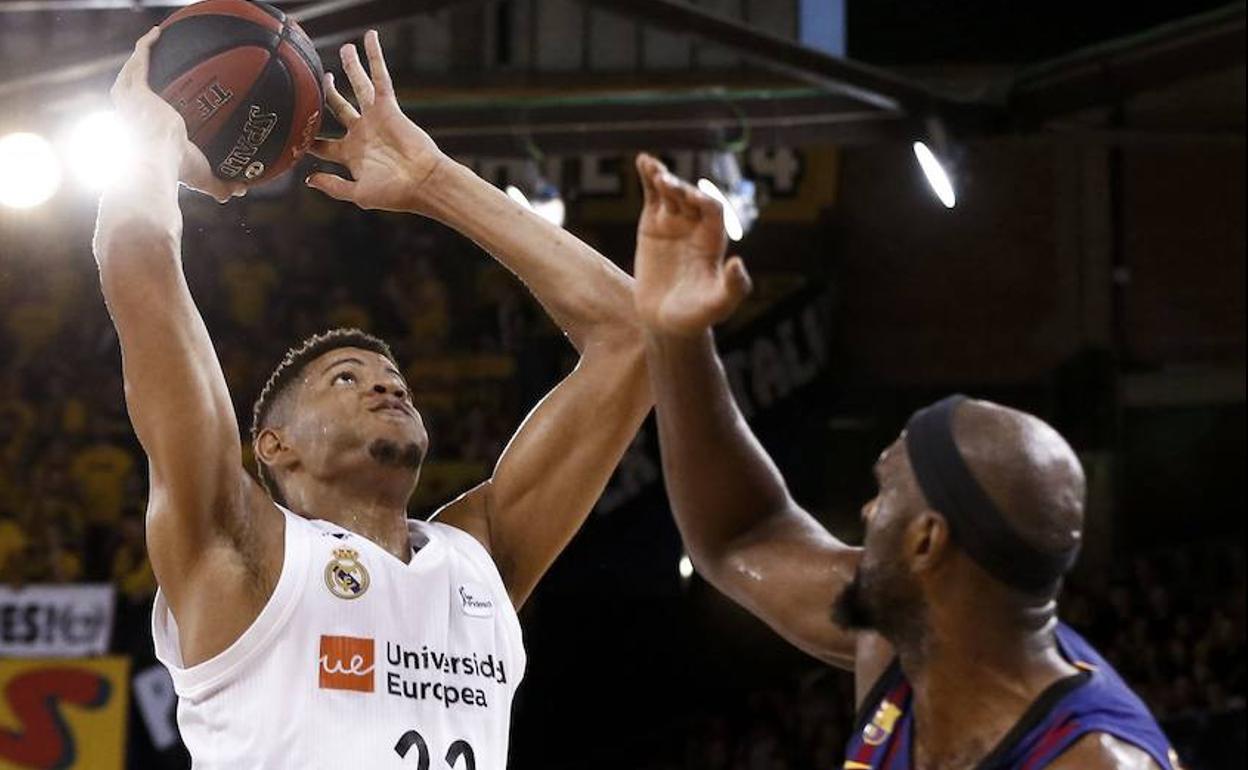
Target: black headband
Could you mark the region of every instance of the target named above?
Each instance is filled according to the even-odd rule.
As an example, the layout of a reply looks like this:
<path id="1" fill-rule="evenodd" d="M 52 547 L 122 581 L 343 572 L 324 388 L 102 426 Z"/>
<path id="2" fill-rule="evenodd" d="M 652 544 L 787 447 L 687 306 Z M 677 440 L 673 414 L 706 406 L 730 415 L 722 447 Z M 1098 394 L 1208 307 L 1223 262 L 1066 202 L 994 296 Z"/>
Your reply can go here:
<path id="1" fill-rule="evenodd" d="M 910 462 L 927 503 L 948 521 L 953 540 L 977 563 L 997 579 L 1012 587 L 1031 593 L 1049 591 L 1073 564 L 1078 554 L 1077 547 L 1054 553 L 1040 550 L 1023 540 L 1011 526 L 972 475 L 955 443 L 953 435 L 953 418 L 957 407 L 968 399 L 956 394 L 916 412 L 907 423 L 905 440 Z"/>

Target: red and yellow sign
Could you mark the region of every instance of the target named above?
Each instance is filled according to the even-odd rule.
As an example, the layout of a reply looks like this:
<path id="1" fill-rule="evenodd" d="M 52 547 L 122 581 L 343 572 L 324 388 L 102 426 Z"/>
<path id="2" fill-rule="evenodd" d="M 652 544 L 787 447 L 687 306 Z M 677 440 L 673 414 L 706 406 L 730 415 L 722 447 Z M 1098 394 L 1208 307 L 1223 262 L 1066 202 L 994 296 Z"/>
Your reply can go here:
<path id="1" fill-rule="evenodd" d="M 0 770 L 123 770 L 128 704 L 129 659 L 117 657 L 82 659 L 0 659 Z"/>

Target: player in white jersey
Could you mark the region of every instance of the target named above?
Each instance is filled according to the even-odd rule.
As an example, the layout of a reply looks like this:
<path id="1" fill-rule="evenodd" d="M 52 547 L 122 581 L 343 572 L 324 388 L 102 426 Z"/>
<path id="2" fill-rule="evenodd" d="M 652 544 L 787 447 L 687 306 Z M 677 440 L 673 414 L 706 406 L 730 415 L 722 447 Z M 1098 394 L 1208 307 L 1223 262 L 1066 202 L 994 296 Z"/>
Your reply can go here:
<path id="1" fill-rule="evenodd" d="M 270 380 L 254 412 L 253 443 L 264 486 L 243 470 L 239 429 L 212 342 L 188 291 L 180 260 L 179 179 L 224 201 L 238 191 L 213 178 L 202 155 L 188 142 L 181 118 L 146 86 L 148 52 L 158 31 L 142 38 L 113 89 L 115 103 L 142 143 L 126 184 L 103 194 L 94 244 L 103 290 L 120 338 L 129 413 L 150 465 L 147 541 L 160 589 L 152 622 L 157 650 L 175 678 L 182 733 L 198 768 L 403 768 L 499 770 L 506 762 L 510 704 L 526 664 L 516 610 L 585 518 L 651 405 L 628 277 L 591 248 L 534 215 L 446 156 L 401 113 L 374 32 L 365 37 L 371 77 L 352 46 L 343 47 L 343 63 L 361 107 L 353 107 L 326 81 L 328 103 L 349 131 L 342 140 L 317 142 L 316 153 L 348 167 L 354 181 L 317 173 L 308 184 L 361 207 L 418 213 L 440 220 L 481 244 L 525 283 L 580 352 L 579 365 L 529 415 L 501 456 L 490 479 L 442 508 L 433 523 L 407 521 L 406 511 L 429 440 L 402 376 L 385 343 L 353 330 L 322 335 L 291 351 Z"/>

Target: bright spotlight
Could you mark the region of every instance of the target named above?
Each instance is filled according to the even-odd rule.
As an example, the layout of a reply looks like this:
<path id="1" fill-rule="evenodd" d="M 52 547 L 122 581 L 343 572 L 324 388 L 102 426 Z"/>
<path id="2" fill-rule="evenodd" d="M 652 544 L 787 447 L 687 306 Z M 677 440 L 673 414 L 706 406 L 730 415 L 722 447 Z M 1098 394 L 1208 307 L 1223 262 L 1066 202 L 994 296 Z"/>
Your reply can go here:
<path id="1" fill-rule="evenodd" d="M 551 185 L 547 194 L 541 195 L 542 190 L 531 200 L 516 185 L 508 185 L 505 189 L 506 195 L 532 211 L 542 218 L 558 227 L 562 227 L 566 217 L 566 208 L 564 202 Z"/>
<path id="2" fill-rule="evenodd" d="M 50 143 L 36 134 L 23 132 L 10 134 L 0 139 L 0 205 L 21 209 L 30 208 L 43 203 L 53 196 L 59 187 L 61 179 L 60 165 Z"/>
<path id="3" fill-rule="evenodd" d="M 950 176 L 938 158 L 924 142 L 917 141 L 912 145 L 915 155 L 930 186 L 935 194 L 946 208 L 954 208 L 956 204 L 956 196 Z"/>
<path id="4" fill-rule="evenodd" d="M 558 227 L 563 227 L 566 216 L 566 208 L 564 202 L 561 198 L 556 196 L 547 200 L 539 200 L 531 204 L 533 209 L 539 216 Z"/>
<path id="5" fill-rule="evenodd" d="M 133 157 L 133 144 L 129 134 L 115 113 L 111 111 L 100 111 L 86 116 L 75 127 L 69 137 L 67 148 L 68 164 L 82 184 L 93 190 L 102 190 L 119 178 Z"/>
<path id="6" fill-rule="evenodd" d="M 753 225 L 759 213 L 754 182 L 743 177 L 737 157 L 731 152 L 715 153 L 711 161 L 710 177 L 698 179 L 697 188 L 718 201 L 723 208 L 725 229 L 731 241 L 740 241 Z"/>
<path id="7" fill-rule="evenodd" d="M 527 208 L 532 209 L 532 206 L 527 197 L 519 188 L 514 185 L 506 185 L 505 192 L 508 196 L 508 197 Z"/>
<path id="8" fill-rule="evenodd" d="M 678 563 L 678 570 L 682 579 L 687 580 L 693 576 L 695 570 L 690 557 L 687 555 L 682 555 Z"/>
<path id="9" fill-rule="evenodd" d="M 566 207 L 557 187 L 541 175 L 535 162 L 529 162 L 526 166 L 520 185 L 512 184 L 505 188 L 506 195 L 532 211 L 542 218 L 558 227 L 563 227 L 566 216 Z"/>
<path id="10" fill-rule="evenodd" d="M 697 183 L 698 189 L 720 203 L 723 211 L 724 227 L 729 238 L 733 241 L 740 241 L 744 236 L 744 229 L 740 219 L 733 205 L 719 188 L 707 178 L 700 178 Z"/>

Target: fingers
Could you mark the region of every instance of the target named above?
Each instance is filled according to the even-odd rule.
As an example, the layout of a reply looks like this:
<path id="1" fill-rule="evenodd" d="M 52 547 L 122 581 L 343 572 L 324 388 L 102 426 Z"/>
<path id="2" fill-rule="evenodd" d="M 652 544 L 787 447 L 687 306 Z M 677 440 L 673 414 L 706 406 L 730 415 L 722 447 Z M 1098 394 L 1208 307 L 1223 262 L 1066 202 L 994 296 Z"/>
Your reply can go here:
<path id="1" fill-rule="evenodd" d="M 335 175 L 322 172 L 311 174 L 305 182 L 309 187 L 319 190 L 337 200 L 349 201 L 353 200 L 353 194 L 356 183 Z"/>
<path id="2" fill-rule="evenodd" d="M 694 188 L 666 170 L 659 178 L 659 186 L 664 207 L 674 214 L 695 221 L 700 220 L 701 214 L 696 204 L 696 198 L 699 194 Z"/>
<path id="3" fill-rule="evenodd" d="M 324 91 L 327 105 L 333 114 L 343 126 L 348 128 L 360 118 L 360 114 L 350 102 L 337 90 L 332 73 L 326 73 L 324 80 Z"/>
<path id="4" fill-rule="evenodd" d="M 679 187 L 679 199 L 682 215 L 694 221 L 700 221 L 703 217 L 703 209 L 700 202 L 707 197 L 693 186 L 682 181 Z"/>
<path id="5" fill-rule="evenodd" d="M 158 26 L 151 29 L 136 41 L 134 52 L 125 66 L 130 70 L 130 77 L 136 80 L 140 80 L 145 83 L 147 78 L 150 64 L 150 50 L 160 35 L 161 30 Z"/>
<path id="6" fill-rule="evenodd" d="M 644 206 L 649 207 L 658 205 L 660 201 L 660 193 L 658 181 L 662 174 L 666 173 L 666 169 L 662 163 L 652 156 L 646 153 L 640 153 L 636 159 L 636 167 L 642 184 Z"/>
<path id="7" fill-rule="evenodd" d="M 159 27 L 154 27 L 136 41 L 134 51 L 124 64 L 119 73 L 113 88 L 114 94 L 119 87 L 127 87 L 131 84 L 136 83 L 146 84 L 150 63 L 150 51 L 151 47 L 159 36 L 161 31 Z"/>
<path id="8" fill-rule="evenodd" d="M 752 289 L 752 283 L 740 257 L 735 255 L 725 263 L 724 267 L 719 273 L 719 283 L 717 295 L 713 301 L 714 311 L 717 323 L 724 321 L 732 314 Z"/>
<path id="9" fill-rule="evenodd" d="M 308 151 L 314 157 L 342 165 L 346 165 L 346 157 L 341 140 L 331 140 L 317 139 L 309 146 Z"/>
<path id="10" fill-rule="evenodd" d="M 746 269 L 742 259 L 738 256 L 733 256 L 726 262 L 722 275 L 725 290 L 731 301 L 733 307 L 745 298 L 752 290 L 752 281 Z"/>
<path id="11" fill-rule="evenodd" d="M 233 197 L 242 195 L 245 189 L 241 193 L 237 188 L 239 186 L 218 182 L 216 183 L 206 184 L 203 189 L 198 190 L 212 197 L 217 203 L 222 204 L 228 203 Z M 195 189 L 195 187 L 188 185 Z"/>
<path id="12" fill-rule="evenodd" d="M 230 184 L 215 189 L 209 193 L 219 204 L 226 204 L 235 197 L 242 197 L 246 195 L 247 190 L 246 186 L 240 183 Z"/>
<path id="13" fill-rule="evenodd" d="M 375 90 L 373 84 L 364 68 L 355 45 L 349 43 L 341 48 L 340 55 L 344 70 L 351 84 L 356 100 L 360 105 L 361 109 L 365 110 L 372 105 L 375 99 Z"/>
<path id="14" fill-rule="evenodd" d="M 385 62 L 377 31 L 369 30 L 365 36 L 364 44 L 375 93 L 384 97 L 388 97 L 393 94 L 393 87 L 390 74 Z"/>
<path id="15" fill-rule="evenodd" d="M 723 223 L 723 204 L 718 200 L 700 191 L 696 191 L 693 205 L 699 210 L 701 218 Z"/>
<path id="16" fill-rule="evenodd" d="M 722 230 L 724 226 L 724 204 L 721 200 L 705 193 L 691 185 L 676 179 L 676 184 L 671 188 L 671 193 L 679 210 L 680 215 L 692 221 L 711 225 Z"/>

